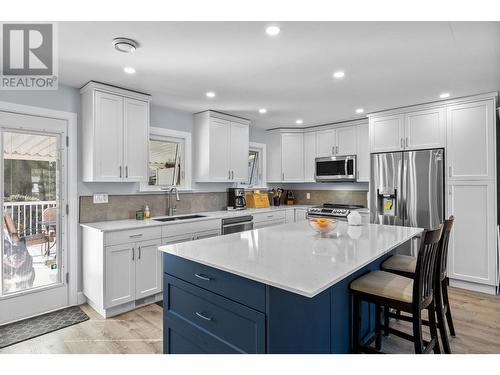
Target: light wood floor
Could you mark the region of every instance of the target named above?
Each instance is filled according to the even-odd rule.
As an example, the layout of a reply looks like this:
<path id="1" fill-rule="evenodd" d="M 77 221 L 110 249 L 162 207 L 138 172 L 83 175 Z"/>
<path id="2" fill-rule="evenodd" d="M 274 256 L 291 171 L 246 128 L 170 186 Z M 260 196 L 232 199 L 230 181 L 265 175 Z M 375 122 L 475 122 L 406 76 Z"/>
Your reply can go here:
<path id="1" fill-rule="evenodd" d="M 111 353 L 162 353 L 162 308 L 153 304 L 137 310 L 106 320 L 101 317 L 87 305 L 81 306 L 89 316 L 91 320 L 26 341 L 0 350 L 0 353 L 92 353 L 100 354 Z M 465 291 L 460 289 L 450 288 L 451 307 L 455 323 L 457 337 L 450 339 L 453 353 L 495 353 L 500 354 L 500 297 Z M 413 353 L 413 345 L 392 335 L 383 341 L 383 351 L 393 353 Z M 395 327 L 407 329 L 411 333 L 411 326 L 405 322 L 391 322 Z"/>

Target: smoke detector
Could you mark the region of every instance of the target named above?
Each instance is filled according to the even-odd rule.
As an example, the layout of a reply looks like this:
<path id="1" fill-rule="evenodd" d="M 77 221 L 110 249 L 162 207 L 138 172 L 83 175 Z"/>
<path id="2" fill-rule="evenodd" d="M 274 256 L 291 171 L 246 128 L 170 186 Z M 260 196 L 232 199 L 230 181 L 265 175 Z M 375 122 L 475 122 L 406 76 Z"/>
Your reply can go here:
<path id="1" fill-rule="evenodd" d="M 117 38 L 113 39 L 112 43 L 115 49 L 116 50 L 120 52 L 126 53 L 130 53 L 135 51 L 138 47 L 139 46 L 137 42 L 131 39 L 127 38 Z"/>

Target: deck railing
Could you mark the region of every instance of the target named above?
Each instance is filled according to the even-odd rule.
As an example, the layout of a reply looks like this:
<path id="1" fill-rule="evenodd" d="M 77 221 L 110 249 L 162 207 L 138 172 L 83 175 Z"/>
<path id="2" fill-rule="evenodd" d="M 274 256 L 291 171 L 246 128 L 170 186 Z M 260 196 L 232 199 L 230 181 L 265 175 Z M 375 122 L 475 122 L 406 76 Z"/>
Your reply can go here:
<path id="1" fill-rule="evenodd" d="M 18 232 L 21 236 L 36 234 L 42 232 L 42 214 L 47 208 L 56 207 L 56 201 L 26 201 L 24 202 L 4 202 L 4 211 L 8 212 L 16 225 Z"/>

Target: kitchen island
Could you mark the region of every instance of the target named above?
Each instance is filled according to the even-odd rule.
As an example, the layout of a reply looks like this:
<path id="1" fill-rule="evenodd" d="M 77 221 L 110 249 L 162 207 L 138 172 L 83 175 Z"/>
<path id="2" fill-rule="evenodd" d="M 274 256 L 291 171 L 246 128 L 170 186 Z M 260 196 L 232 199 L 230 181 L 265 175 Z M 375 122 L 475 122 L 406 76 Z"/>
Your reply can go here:
<path id="1" fill-rule="evenodd" d="M 382 261 L 400 246 L 422 232 L 419 228 L 402 227 L 371 224 L 355 227 L 343 222 L 326 238 L 319 237 L 306 222 L 300 222 L 160 247 L 163 253 L 164 275 L 164 353 L 348 353 L 350 349 L 350 299 L 348 286 L 353 279 L 372 269 L 377 269 Z M 364 336 L 368 339 L 374 328 L 373 313 L 365 312 L 362 327 Z"/>

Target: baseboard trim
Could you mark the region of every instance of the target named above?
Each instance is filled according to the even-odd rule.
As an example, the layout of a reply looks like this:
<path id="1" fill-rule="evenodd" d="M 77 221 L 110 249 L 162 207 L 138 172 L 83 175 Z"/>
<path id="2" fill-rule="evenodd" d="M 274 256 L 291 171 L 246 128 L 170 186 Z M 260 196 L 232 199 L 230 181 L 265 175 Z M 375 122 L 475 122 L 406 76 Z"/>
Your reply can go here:
<path id="1" fill-rule="evenodd" d="M 87 301 L 87 299 L 83 293 L 84 292 L 78 292 L 77 295 L 77 305 L 81 305 L 86 303 Z"/>
<path id="2" fill-rule="evenodd" d="M 469 290 L 477 292 L 486 293 L 486 294 L 495 295 L 497 294 L 497 290 L 496 286 L 481 284 L 476 283 L 467 281 L 452 279 L 450 277 L 449 281 L 449 285 L 452 287 Z"/>

